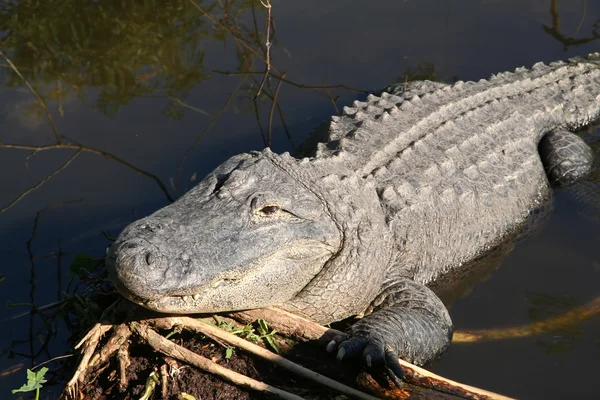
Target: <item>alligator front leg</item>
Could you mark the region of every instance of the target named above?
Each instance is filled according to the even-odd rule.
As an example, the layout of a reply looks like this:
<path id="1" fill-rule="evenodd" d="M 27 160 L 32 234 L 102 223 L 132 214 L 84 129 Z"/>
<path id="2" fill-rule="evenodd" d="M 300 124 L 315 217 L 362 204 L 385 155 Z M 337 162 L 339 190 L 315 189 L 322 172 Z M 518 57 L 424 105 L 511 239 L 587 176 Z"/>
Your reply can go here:
<path id="1" fill-rule="evenodd" d="M 585 142 L 582 138 L 571 132 L 564 130 L 557 130 L 547 133 L 541 140 L 539 146 L 540 155 L 550 182 L 554 186 L 566 187 L 571 185 L 582 179 L 592 171 L 594 162 L 594 152 Z"/>
<path id="2" fill-rule="evenodd" d="M 398 378 L 402 378 L 402 370 L 398 361 L 398 357 L 413 363 L 422 365 L 434 359 L 447 349 L 451 341 L 453 329 L 452 322 L 446 308 L 440 299 L 427 287 L 408 279 L 403 279 L 389 285 L 371 304 L 372 313 L 350 327 L 347 335 L 337 337 L 328 344 L 327 350 L 333 353 L 337 347 L 337 359 L 360 355 L 368 366 L 377 363 L 384 363 Z"/>

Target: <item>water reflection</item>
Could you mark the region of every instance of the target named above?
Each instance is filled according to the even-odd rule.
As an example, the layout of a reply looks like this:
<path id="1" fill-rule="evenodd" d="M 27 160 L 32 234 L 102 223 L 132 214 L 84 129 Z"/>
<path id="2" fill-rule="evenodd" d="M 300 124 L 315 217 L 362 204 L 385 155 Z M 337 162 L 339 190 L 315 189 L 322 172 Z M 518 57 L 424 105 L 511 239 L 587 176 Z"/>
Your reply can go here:
<path id="1" fill-rule="evenodd" d="M 531 292 L 527 294 L 527 298 L 531 305 L 529 309 L 529 318 L 533 321 L 538 321 L 547 319 L 554 317 L 572 309 L 580 305 L 578 301 L 570 296 L 560 297 L 548 294 Z M 550 334 L 546 334 L 536 341 L 536 345 L 543 349 L 546 353 L 550 354 L 557 353 L 569 350 L 578 341 L 583 339 L 584 333 L 582 329 L 576 325 L 566 325 L 554 330 Z"/>
<path id="2" fill-rule="evenodd" d="M 573 36 L 561 32 L 561 15 L 559 9 L 558 0 L 551 0 L 550 13 L 552 17 L 552 25 L 543 25 L 544 31 L 550 35 L 556 40 L 560 42 L 564 45 L 564 50 L 568 50 L 569 47 L 576 47 L 596 41 L 600 38 L 600 32 L 597 31 L 600 29 L 600 18 L 597 18 L 594 22 L 590 33 L 583 37 L 575 37 L 580 35 L 580 31 L 587 16 L 587 1 L 582 2 L 584 7 L 582 11 L 581 17 Z"/>
<path id="3" fill-rule="evenodd" d="M 59 109 L 62 101 L 72 93 L 81 101 L 111 116 L 135 97 L 144 95 L 183 96 L 200 82 L 208 78 L 204 63 L 204 40 L 220 42 L 225 40 L 225 32 L 217 28 L 213 29 L 189 1 L 150 1 L 125 3 L 114 0 L 101 2 L 53 1 L 38 2 L 34 1 L 2 2 L 0 31 L 4 31 L 0 46 L 11 58 L 25 78 L 35 86 L 43 99 L 55 101 Z M 4 85 L 9 87 L 22 86 L 23 80 L 9 70 L 6 74 Z M 231 2 L 233 13 L 242 12 L 251 5 L 246 2 Z M 165 115 L 176 116 L 178 107 L 170 103 L 165 109 Z"/>
<path id="4" fill-rule="evenodd" d="M 270 63 L 271 42 L 276 43 L 276 37 L 269 37 L 269 46 L 259 25 L 257 13 L 264 12 L 259 1 L 233 1 L 209 5 L 180 0 L 164 3 L 155 1 L 127 4 L 116 1 L 102 2 L 86 2 L 79 6 L 72 2 L 34 2 L 4 3 L 0 30 L 5 32 L 1 42 L 6 87 L 27 86 L 34 95 L 24 113 L 39 123 L 45 113 L 52 128 L 55 140 L 54 145 L 30 145 L 3 143 L 1 147 L 37 152 L 52 149 L 74 149 L 74 153 L 55 173 L 66 167 L 83 151 L 102 155 L 154 180 L 171 202 L 177 194 L 184 161 L 227 110 L 235 104 L 235 112 L 254 113 L 264 146 L 272 145 L 273 117 L 279 119 L 292 146 L 293 142 L 286 125 L 284 114 L 277 100 L 277 94 L 282 83 L 301 89 L 321 90 L 335 102 L 330 90 L 341 89 L 364 92 L 341 85 L 304 85 L 284 78 L 286 74 Z M 77 142 L 58 132 L 48 107 L 54 105 L 59 116 L 64 116 L 64 103 L 75 99 L 113 118 L 122 107 L 139 97 L 162 99 L 166 103 L 161 112 L 170 119 L 182 119 L 186 111 L 200 114 L 208 119 L 209 123 L 184 155 L 177 177 L 170 185 L 175 193 L 170 193 L 167 185 L 155 176 L 113 154 Z M 216 73 L 241 77 L 239 83 L 219 110 L 210 112 L 186 102 L 190 90 L 199 88 L 210 75 L 205 72 L 205 48 L 223 44 L 228 40 L 235 42 L 235 67 Z M 266 63 L 269 58 L 269 68 L 266 72 L 253 72 L 257 60 Z M 19 196 L 0 210 L 4 211 L 20 200 Z M 269 110 L 266 119 L 262 108 L 263 104 Z M 24 20 L 29 21 L 25 28 L 20 22 Z M 261 82 L 260 77 L 270 78 Z"/>

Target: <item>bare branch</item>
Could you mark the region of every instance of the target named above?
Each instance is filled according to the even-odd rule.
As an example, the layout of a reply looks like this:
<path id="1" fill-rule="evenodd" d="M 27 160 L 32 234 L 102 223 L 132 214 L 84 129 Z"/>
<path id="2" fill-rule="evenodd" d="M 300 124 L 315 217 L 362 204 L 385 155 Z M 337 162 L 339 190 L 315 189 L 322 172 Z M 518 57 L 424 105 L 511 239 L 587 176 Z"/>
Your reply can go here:
<path id="1" fill-rule="evenodd" d="M 267 81 L 271 68 L 271 30 L 271 26 L 272 22 L 271 17 L 271 11 L 272 7 L 270 3 L 270 0 L 266 0 L 266 3 L 261 0 L 261 4 L 267 9 L 266 30 L 266 36 L 265 51 L 266 49 L 265 71 L 263 79 L 255 96 L 257 99 L 261 93 L 265 83 Z M 269 144 L 270 142 L 270 131 L 269 129 Z M 285 73 L 282 75 L 285 76 Z"/>
<path id="2" fill-rule="evenodd" d="M 327 86 L 325 89 L 325 90 L 328 96 L 331 101 L 337 115 L 338 114 L 339 116 L 340 112 L 339 109 L 334 98 L 331 93 L 331 92 Z M 325 82 L 322 83 L 325 85 Z"/>
<path id="3" fill-rule="evenodd" d="M 212 116 L 207 112 L 201 109 L 192 106 L 188 104 L 182 100 L 174 96 L 168 96 L 168 99 L 173 101 L 183 107 L 206 116 L 210 118 L 212 118 Z"/>
<path id="4" fill-rule="evenodd" d="M 253 100 L 253 107 L 256 120 L 261 136 L 263 143 L 263 144 L 266 148 L 268 145 L 268 141 L 266 137 L 260 116 L 259 103 L 258 101 L 255 97 Z"/>
<path id="5" fill-rule="evenodd" d="M 286 83 L 292 86 L 302 89 L 343 89 L 359 93 L 368 94 L 369 91 L 361 89 L 350 87 L 342 84 L 334 85 L 306 85 L 295 82 L 288 79 L 285 79 L 281 76 L 275 75 L 272 73 L 270 74 L 273 78 L 281 80 Z M 263 75 L 265 72 L 255 71 L 233 72 L 227 71 L 217 70 L 213 70 L 212 72 L 228 76 L 238 76 L 259 75 Z"/>
<path id="6" fill-rule="evenodd" d="M 280 79 L 277 86 L 273 96 L 272 103 L 269 114 L 268 127 L 268 144 L 269 148 L 271 146 L 272 138 L 272 125 L 273 115 L 276 107 L 278 103 L 277 101 L 277 97 L 281 86 L 283 81 L 281 80 Z M 283 79 L 285 76 L 285 72 L 282 76 Z"/>
<path id="7" fill-rule="evenodd" d="M 298 340 L 317 340 L 323 343 L 328 342 L 332 338 L 343 333 L 334 329 L 324 327 L 314 322 L 275 307 L 270 307 L 261 309 L 243 311 L 230 314 L 232 318 L 248 324 L 260 318 L 265 319 L 272 328 L 284 335 L 292 337 Z M 502 395 L 447 379 L 403 360 L 399 359 L 407 380 L 420 386 L 434 389 L 468 398 L 481 399 L 510 400 L 510 398 Z"/>
<path id="8" fill-rule="evenodd" d="M 174 201 L 167 188 L 157 176 L 139 168 L 124 160 L 112 154 L 105 151 L 86 146 L 76 143 L 71 139 L 66 138 L 74 142 L 75 143 L 63 143 L 65 142 L 49 145 L 44 145 L 40 146 L 34 145 L 25 145 L 4 143 L 0 143 L 0 148 L 10 148 L 15 149 L 28 150 L 32 152 L 27 156 L 27 160 L 36 153 L 40 151 L 58 149 L 75 149 L 79 152 L 87 152 L 103 156 L 119 163 L 141 174 L 154 180 L 161 189 L 169 201 Z M 2 209 L 1 208 L 0 213 L 6 210 Z"/>
<path id="9" fill-rule="evenodd" d="M 581 17 L 577 27 L 575 31 L 574 36 L 577 36 L 583 25 L 587 12 L 587 0 L 583 0 L 583 8 Z"/>
<path id="10" fill-rule="evenodd" d="M 97 323 L 79 343 L 75 348 L 76 349 L 84 345 L 83 357 L 76 371 L 71 379 L 67 384 L 67 392 L 71 393 L 72 397 L 75 398 L 74 394 L 78 387 L 79 383 L 84 381 L 86 372 L 88 368 L 88 364 L 102 336 L 114 327 L 111 325 Z"/>
<path id="11" fill-rule="evenodd" d="M 373 400 L 377 398 L 343 384 L 297 364 L 289 360 L 270 351 L 212 325 L 189 317 L 180 317 L 162 318 L 149 321 L 162 328 L 170 328 L 168 324 L 177 325 L 187 329 L 202 333 L 208 336 L 214 336 L 222 340 L 242 349 L 267 360 L 300 376 L 314 381 L 330 388 L 358 399 Z"/>
<path id="12" fill-rule="evenodd" d="M 211 121 L 207 127 L 197 136 L 195 140 L 188 148 L 184 154 L 181 161 L 178 169 L 177 178 L 177 191 L 179 192 L 180 188 L 181 176 L 185 162 L 193 150 L 197 147 L 200 142 L 208 133 L 220 118 L 230 106 L 234 99 L 236 94 L 245 82 L 247 80 L 243 78 L 232 92 L 220 110 L 215 114 L 211 117 Z"/>
<path id="13" fill-rule="evenodd" d="M 148 342 L 148 344 L 156 350 L 171 357 L 187 362 L 209 372 L 219 376 L 238 385 L 258 391 L 270 393 L 284 399 L 297 400 L 301 400 L 301 397 L 248 377 L 223 367 L 212 361 L 170 341 L 145 325 L 135 322 L 131 322 L 132 329 Z"/>
<path id="14" fill-rule="evenodd" d="M 245 48 L 264 62 L 266 63 L 266 57 L 264 57 L 250 44 L 237 32 L 227 26 L 222 22 L 218 20 L 211 15 L 205 10 L 197 4 L 194 0 L 190 0 L 190 3 L 196 8 L 208 19 L 214 24 L 220 27 L 229 31 L 238 45 Z M 279 73 L 282 73 L 274 66 L 270 66 Z M 261 75 L 265 73 L 262 71 Z"/>
<path id="15" fill-rule="evenodd" d="M 31 187 L 24 192 L 4 207 L 0 209 L 0 213 L 2 213 L 9 209 L 29 194 L 40 187 L 49 180 L 67 167 L 82 151 L 82 149 L 78 149 L 65 163 L 37 184 Z"/>

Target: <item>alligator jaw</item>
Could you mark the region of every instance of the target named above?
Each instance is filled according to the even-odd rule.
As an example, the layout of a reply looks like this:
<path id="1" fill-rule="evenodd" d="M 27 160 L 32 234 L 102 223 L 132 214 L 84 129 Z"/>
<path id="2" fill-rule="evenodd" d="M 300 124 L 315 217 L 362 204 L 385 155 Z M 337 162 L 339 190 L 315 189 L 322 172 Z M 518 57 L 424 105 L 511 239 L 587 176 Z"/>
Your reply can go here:
<path id="1" fill-rule="evenodd" d="M 187 289 L 185 293 L 166 296 L 155 299 L 142 299 L 134 296 L 133 301 L 151 310 L 164 313 L 186 314 L 223 312 L 265 307 L 274 304 L 282 303 L 295 295 L 302 288 L 286 278 L 293 275 L 307 282 L 318 274 L 326 263 L 336 252 L 336 247 L 315 241 L 304 241 L 281 249 L 275 253 L 263 258 L 253 265 L 243 268 L 236 268 L 237 276 L 224 276 L 217 278 L 209 284 L 193 289 Z M 263 287 L 255 287 L 254 282 L 260 282 Z M 256 291 L 261 294 L 256 297 Z M 272 273 L 279 270 L 279 274 Z M 254 290 L 247 290 L 250 286 Z M 300 276 L 297 271 L 302 271 Z"/>

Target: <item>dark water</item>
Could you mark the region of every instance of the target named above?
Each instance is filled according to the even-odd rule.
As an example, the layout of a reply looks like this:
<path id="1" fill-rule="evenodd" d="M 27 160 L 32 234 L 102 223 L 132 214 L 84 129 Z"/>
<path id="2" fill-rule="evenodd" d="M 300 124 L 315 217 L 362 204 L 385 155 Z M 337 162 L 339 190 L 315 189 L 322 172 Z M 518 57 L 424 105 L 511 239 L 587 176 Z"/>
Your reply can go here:
<path id="1" fill-rule="evenodd" d="M 56 135 L 39 102 L 3 58 L 0 63 L 0 303 L 33 303 L 40 306 L 62 300 L 69 283 L 68 267 L 77 253 L 102 257 L 109 242 L 101 231 L 115 235 L 128 223 L 169 203 L 230 155 L 263 147 L 268 140 L 276 151 L 290 150 L 316 125 L 363 92 L 408 78 L 479 80 L 493 72 L 600 51 L 600 2 L 587 1 L 517 0 L 409 1 L 273 1 L 274 43 L 271 49 L 272 75 L 256 105 L 252 100 L 263 76 L 240 73 L 264 71 L 264 8 L 257 2 L 230 0 L 225 11 L 217 4 L 197 3 L 210 13 L 206 16 L 187 1 L 87 2 L 45 0 L 0 5 L 0 50 L 5 53 L 44 100 L 56 126 Z M 517 246 L 490 279 L 475 286 L 471 294 L 454 302 L 451 312 L 458 330 L 515 326 L 567 310 L 600 295 L 600 204 L 589 182 L 589 198 L 584 204 L 559 191 L 554 213 L 543 229 Z M 519 398 L 598 398 L 600 394 L 600 318 L 596 317 L 561 332 L 521 339 L 455 345 L 433 370 L 453 379 Z M 67 352 L 65 325 L 58 320 L 47 326 L 39 316 L 29 317 L 27 305 L 0 309 L 0 398 L 9 398 L 11 390 L 24 384 L 25 369 Z M 347 88 L 309 88 L 344 84 Z M 272 100 L 276 94 L 277 104 L 270 119 Z M 278 85 L 282 73 L 288 81 Z M 57 390 L 43 394 L 55 397 Z M 587 136 L 593 142 L 598 133 Z"/>

